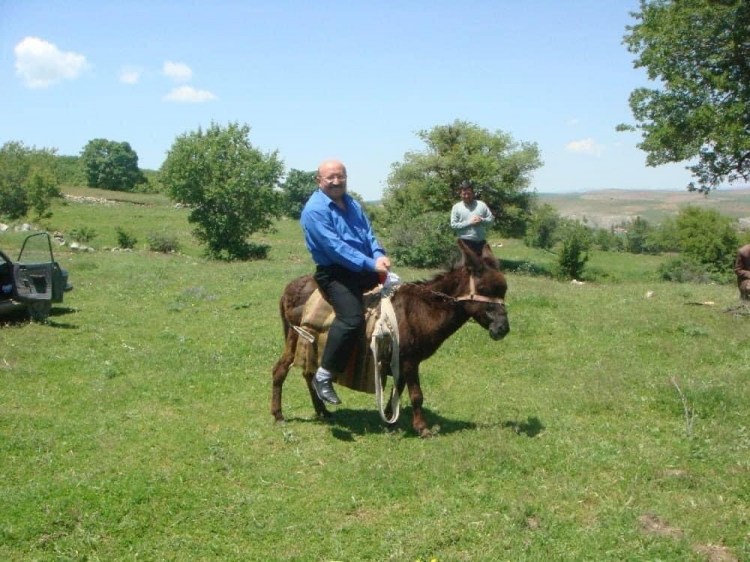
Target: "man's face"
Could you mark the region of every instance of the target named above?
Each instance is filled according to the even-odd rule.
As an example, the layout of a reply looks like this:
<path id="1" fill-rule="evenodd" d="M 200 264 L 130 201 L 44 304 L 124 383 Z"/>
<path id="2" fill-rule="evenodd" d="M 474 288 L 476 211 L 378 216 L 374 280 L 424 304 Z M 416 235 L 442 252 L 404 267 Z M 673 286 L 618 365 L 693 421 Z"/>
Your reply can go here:
<path id="1" fill-rule="evenodd" d="M 474 197 L 474 193 L 473 189 L 469 188 L 462 188 L 460 191 L 460 196 L 463 202 L 467 203 L 471 203 L 473 201 Z"/>
<path id="2" fill-rule="evenodd" d="M 325 194 L 335 201 L 342 199 L 347 187 L 347 176 L 345 167 L 342 164 L 334 163 L 322 165 L 318 172 L 318 185 Z"/>

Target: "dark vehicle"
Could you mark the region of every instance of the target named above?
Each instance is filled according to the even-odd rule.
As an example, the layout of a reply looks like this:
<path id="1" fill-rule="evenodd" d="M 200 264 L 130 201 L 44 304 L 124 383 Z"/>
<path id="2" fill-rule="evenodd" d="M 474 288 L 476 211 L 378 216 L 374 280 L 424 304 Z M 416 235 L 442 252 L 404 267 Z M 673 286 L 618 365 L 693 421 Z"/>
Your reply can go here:
<path id="1" fill-rule="evenodd" d="M 52 303 L 61 303 L 65 292 L 69 291 L 73 288 L 68 279 L 68 272 L 59 265 L 54 259 L 51 239 L 48 233 L 43 232 L 30 235 L 24 240 L 17 260 L 13 260 L 0 249 L 0 316 L 26 309 L 33 320 L 43 322 L 47 320 L 50 314 Z"/>

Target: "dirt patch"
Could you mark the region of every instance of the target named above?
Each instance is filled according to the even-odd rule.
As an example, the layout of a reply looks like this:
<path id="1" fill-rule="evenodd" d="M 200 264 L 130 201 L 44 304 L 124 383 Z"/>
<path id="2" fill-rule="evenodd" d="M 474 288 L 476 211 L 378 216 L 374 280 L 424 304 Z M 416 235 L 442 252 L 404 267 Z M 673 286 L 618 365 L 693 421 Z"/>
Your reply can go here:
<path id="1" fill-rule="evenodd" d="M 697 553 L 705 556 L 709 562 L 739 562 L 739 560 L 728 548 L 721 545 L 715 545 L 710 544 L 706 545 L 697 545 L 692 548 Z"/>
<path id="2" fill-rule="evenodd" d="M 684 539 L 685 533 L 682 529 L 672 526 L 665 520 L 660 517 L 653 514 L 644 514 L 637 519 L 643 532 L 654 535 L 676 539 Z M 739 559 L 732 553 L 730 549 L 722 545 L 707 544 L 702 546 L 701 544 L 692 546 L 693 551 L 705 557 L 710 562 L 739 562 Z"/>
<path id="3" fill-rule="evenodd" d="M 651 534 L 679 539 L 684 536 L 684 530 L 669 525 L 664 519 L 652 514 L 644 514 L 637 519 L 643 531 L 649 534 Z"/>

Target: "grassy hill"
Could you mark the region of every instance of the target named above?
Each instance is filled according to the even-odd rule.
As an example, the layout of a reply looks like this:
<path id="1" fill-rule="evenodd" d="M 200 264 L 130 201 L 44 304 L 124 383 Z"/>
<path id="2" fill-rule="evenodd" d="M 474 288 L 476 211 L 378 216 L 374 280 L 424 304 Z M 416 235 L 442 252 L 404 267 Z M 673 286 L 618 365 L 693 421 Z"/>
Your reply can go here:
<path id="1" fill-rule="evenodd" d="M 750 188 L 744 189 L 719 189 L 707 195 L 685 191 L 658 191 L 610 190 L 557 194 L 539 194 L 539 199 L 555 207 L 561 215 L 586 221 L 597 226 L 608 227 L 639 216 L 658 225 L 665 217 L 676 215 L 682 207 L 690 205 L 708 209 L 714 209 L 722 214 L 736 218 L 750 218 Z"/>

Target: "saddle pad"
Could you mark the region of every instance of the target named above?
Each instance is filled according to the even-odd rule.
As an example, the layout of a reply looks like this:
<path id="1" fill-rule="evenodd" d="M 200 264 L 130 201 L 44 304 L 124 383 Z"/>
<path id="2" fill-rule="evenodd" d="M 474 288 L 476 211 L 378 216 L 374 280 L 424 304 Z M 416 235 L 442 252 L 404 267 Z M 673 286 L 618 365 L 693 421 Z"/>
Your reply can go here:
<path id="1" fill-rule="evenodd" d="M 316 288 L 304 306 L 301 327 L 314 337 L 314 342 L 309 342 L 302 337 L 298 338 L 293 365 L 302 367 L 305 372 L 314 372 L 319 367 L 319 360 L 326 345 L 329 329 L 335 317 L 333 309 Z M 364 337 L 354 349 L 344 372 L 337 375 L 336 382 L 353 390 L 375 394 L 375 372 L 373 359 L 369 347 L 369 342 L 379 317 L 380 289 L 364 294 L 366 327 Z"/>

